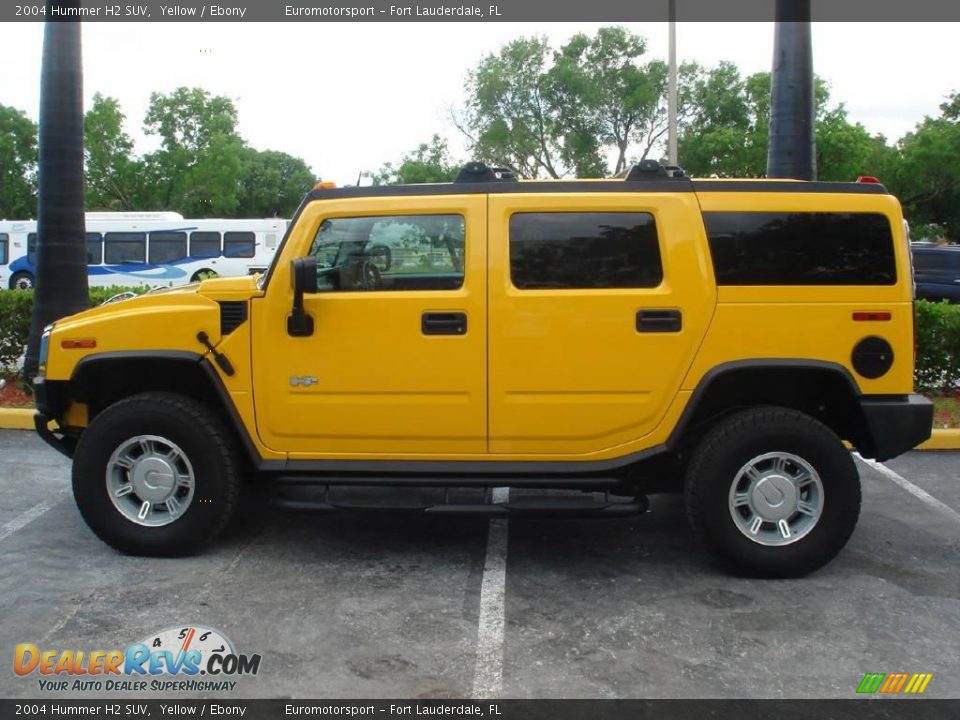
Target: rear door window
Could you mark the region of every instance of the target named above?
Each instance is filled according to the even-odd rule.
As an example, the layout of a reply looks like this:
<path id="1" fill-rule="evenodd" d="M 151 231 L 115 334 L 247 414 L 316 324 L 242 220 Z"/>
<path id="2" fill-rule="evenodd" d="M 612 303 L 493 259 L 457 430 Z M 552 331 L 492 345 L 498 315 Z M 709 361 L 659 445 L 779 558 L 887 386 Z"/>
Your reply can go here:
<path id="1" fill-rule="evenodd" d="M 509 230 L 511 280 L 514 286 L 520 289 L 646 288 L 659 286 L 662 281 L 663 272 L 656 226 L 653 215 L 642 212 L 539 212 L 535 213 L 517 213 L 511 216 Z"/>

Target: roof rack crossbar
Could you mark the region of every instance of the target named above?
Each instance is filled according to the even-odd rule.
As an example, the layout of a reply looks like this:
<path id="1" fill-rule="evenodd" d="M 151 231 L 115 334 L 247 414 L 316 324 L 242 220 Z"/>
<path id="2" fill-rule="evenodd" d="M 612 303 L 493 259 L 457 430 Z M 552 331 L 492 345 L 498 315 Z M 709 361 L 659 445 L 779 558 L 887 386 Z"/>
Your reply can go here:
<path id="1" fill-rule="evenodd" d="M 680 179 L 686 177 L 684 170 L 681 167 L 672 165 L 662 165 L 658 161 L 650 159 L 645 159 L 633 165 L 623 178 L 627 181 L 639 181 L 655 179 Z"/>
<path id="2" fill-rule="evenodd" d="M 459 183 L 506 182 L 517 181 L 516 175 L 509 168 L 501 167 L 490 167 L 481 162 L 469 162 L 460 170 L 454 182 Z"/>

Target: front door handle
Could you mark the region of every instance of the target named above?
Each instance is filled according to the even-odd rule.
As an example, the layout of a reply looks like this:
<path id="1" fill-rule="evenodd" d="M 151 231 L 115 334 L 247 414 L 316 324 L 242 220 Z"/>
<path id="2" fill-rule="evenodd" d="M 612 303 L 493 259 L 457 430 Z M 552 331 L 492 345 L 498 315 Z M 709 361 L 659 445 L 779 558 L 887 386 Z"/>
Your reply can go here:
<path id="1" fill-rule="evenodd" d="M 636 330 L 641 333 L 660 332 L 679 332 L 682 328 L 682 315 L 680 310 L 639 310 L 636 315 Z"/>
<path id="2" fill-rule="evenodd" d="M 424 335 L 465 335 L 467 331 L 467 317 L 466 313 L 460 312 L 427 312 L 422 314 L 421 330 Z"/>

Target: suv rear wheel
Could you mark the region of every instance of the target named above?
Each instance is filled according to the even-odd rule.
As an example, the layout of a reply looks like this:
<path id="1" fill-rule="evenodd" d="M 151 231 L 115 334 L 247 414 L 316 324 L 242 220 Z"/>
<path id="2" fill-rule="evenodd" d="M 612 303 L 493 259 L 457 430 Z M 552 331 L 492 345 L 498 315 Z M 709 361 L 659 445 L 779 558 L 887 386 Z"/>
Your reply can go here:
<path id="1" fill-rule="evenodd" d="M 85 521 L 101 539 L 124 553 L 157 556 L 180 556 L 194 553 L 216 537 L 231 517 L 238 497 L 239 471 L 227 431 L 214 413 L 193 399 L 171 393 L 152 392 L 136 395 L 113 404 L 95 417 L 82 436 L 74 457 L 72 481 L 75 500 Z"/>
<path id="2" fill-rule="evenodd" d="M 688 464 L 685 481 L 686 506 L 692 529 L 708 550 L 737 571 L 749 575 L 767 577 L 799 577 L 817 569 L 834 557 L 844 547 L 857 522 L 861 498 L 858 472 L 852 458 L 838 437 L 818 420 L 792 409 L 762 407 L 738 412 L 718 422 L 701 441 Z"/>

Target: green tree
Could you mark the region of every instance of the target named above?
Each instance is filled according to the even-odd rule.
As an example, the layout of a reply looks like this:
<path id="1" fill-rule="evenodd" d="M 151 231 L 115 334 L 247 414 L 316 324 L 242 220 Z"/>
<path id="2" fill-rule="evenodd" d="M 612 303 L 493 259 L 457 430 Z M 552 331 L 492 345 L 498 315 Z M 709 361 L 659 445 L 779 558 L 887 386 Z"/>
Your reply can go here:
<path id="1" fill-rule="evenodd" d="M 158 136 L 161 141 L 161 148 L 143 158 L 143 173 L 149 193 L 145 198 L 147 209 L 175 210 L 191 217 L 232 216 L 238 207 L 240 188 L 239 178 L 243 161 L 243 142 L 236 130 L 237 114 L 235 106 L 229 98 L 211 95 L 202 89 L 181 87 L 169 94 L 152 93 L 144 127 L 146 134 Z"/>
<path id="2" fill-rule="evenodd" d="M 24 113 L 12 107 L 0 105 L 0 218 L 21 219 L 36 217 L 37 211 L 36 182 L 37 156 L 37 125 Z"/>
<path id="3" fill-rule="evenodd" d="M 554 64 L 547 73 L 546 91 L 551 107 L 555 108 L 562 137 L 561 159 L 581 177 L 603 176 L 608 170 L 606 157 L 611 147 L 616 153 L 612 173 L 617 174 L 626 169 L 629 160 L 644 160 L 667 133 L 667 65 L 658 59 L 641 64 L 646 48 L 646 40 L 622 27 L 606 27 L 599 30 L 594 37 L 578 33 L 554 55 Z M 685 88 L 698 69 L 694 63 L 682 64 L 679 70 L 681 88 Z M 689 92 L 683 91 L 679 93 L 678 115 L 683 118 L 688 108 Z"/>
<path id="4" fill-rule="evenodd" d="M 554 52 L 544 38 L 520 38 L 502 47 L 498 53 L 486 56 L 468 75 L 467 89 L 468 101 L 456 124 L 469 139 L 474 158 L 509 167 L 523 177 L 562 177 L 571 173 L 581 177 L 599 177 L 611 171 L 619 174 L 631 161 L 647 158 L 667 132 L 666 84 L 668 67 L 661 60 L 644 61 L 646 40 L 622 27 L 605 27 L 592 36 L 579 33 Z M 690 95 L 687 91 L 699 69 L 689 62 L 680 68 L 681 86 L 679 114 L 684 117 L 688 111 Z"/>
<path id="5" fill-rule="evenodd" d="M 960 93 L 953 93 L 940 105 L 941 115 L 935 118 L 927 117 L 898 143 L 898 162 L 891 164 L 888 184 L 892 191 L 900 197 L 907 215 L 914 227 L 924 224 L 933 225 L 950 239 L 956 241 L 960 240 Z"/>
<path id="6" fill-rule="evenodd" d="M 140 181 L 142 168 L 133 155 L 133 142 L 123 129 L 124 116 L 116 99 L 95 93 L 91 108 L 85 113 L 84 134 L 86 169 L 86 204 L 88 210 L 135 210 L 140 208 L 143 191 Z"/>
<path id="7" fill-rule="evenodd" d="M 388 162 L 381 166 L 380 170 L 370 175 L 374 185 L 451 182 L 456 176 L 460 168 L 450 157 L 446 140 L 435 134 L 428 143 L 422 143 L 413 151 L 408 153 L 396 164 Z"/>
<path id="8" fill-rule="evenodd" d="M 531 178 L 545 175 L 558 179 L 563 173 L 561 140 L 562 134 L 555 109 L 550 103 L 545 91 L 550 49 L 546 38 L 519 38 L 502 47 L 498 54 L 487 55 L 468 75 L 467 85 L 468 101 L 459 124 L 460 129 L 469 137 L 474 158 L 510 168 L 523 177 Z"/>
<path id="9" fill-rule="evenodd" d="M 769 137 L 770 97 L 770 73 L 762 72 L 743 78 L 732 63 L 721 63 L 718 67 L 700 74 L 691 88 L 691 113 L 682 128 L 679 140 L 679 162 L 690 174 L 701 176 L 717 175 L 723 177 L 759 177 L 765 174 Z M 861 124 L 850 123 L 844 105 L 829 106 L 829 88 L 823 79 L 815 78 L 817 165 L 819 180 L 853 181 L 858 175 L 879 175 L 888 164 L 891 151 L 882 136 L 872 137 Z"/>
<path id="10" fill-rule="evenodd" d="M 242 162 L 240 170 L 237 217 L 291 217 L 296 210 L 305 194 L 310 190 L 316 180 L 314 174 L 303 160 L 279 151 L 259 151 L 245 146 L 242 151 Z"/>

